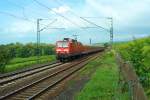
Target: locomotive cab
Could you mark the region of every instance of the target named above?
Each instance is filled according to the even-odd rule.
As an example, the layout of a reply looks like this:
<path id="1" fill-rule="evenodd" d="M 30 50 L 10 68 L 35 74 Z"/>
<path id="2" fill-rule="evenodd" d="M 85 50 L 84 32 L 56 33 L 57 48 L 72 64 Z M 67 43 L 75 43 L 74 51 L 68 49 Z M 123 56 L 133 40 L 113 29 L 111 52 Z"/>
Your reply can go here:
<path id="1" fill-rule="evenodd" d="M 58 60 L 62 61 L 66 60 L 70 60 L 78 57 L 81 56 L 83 48 L 82 44 L 76 40 L 74 40 L 69 38 L 65 38 L 61 41 L 57 41 L 56 46 L 56 55 L 58 56 L 56 56 Z"/>
<path id="2" fill-rule="evenodd" d="M 67 39 L 62 40 L 64 41 L 57 41 L 56 46 L 56 53 L 57 55 L 56 56 L 57 60 L 61 60 L 62 61 L 66 59 L 68 58 L 66 57 L 68 57 L 70 53 L 69 52 L 69 43 Z"/>
<path id="3" fill-rule="evenodd" d="M 69 53 L 69 43 L 66 41 L 58 41 L 56 45 L 56 53 L 59 53 L 57 54 L 62 53 Z"/>

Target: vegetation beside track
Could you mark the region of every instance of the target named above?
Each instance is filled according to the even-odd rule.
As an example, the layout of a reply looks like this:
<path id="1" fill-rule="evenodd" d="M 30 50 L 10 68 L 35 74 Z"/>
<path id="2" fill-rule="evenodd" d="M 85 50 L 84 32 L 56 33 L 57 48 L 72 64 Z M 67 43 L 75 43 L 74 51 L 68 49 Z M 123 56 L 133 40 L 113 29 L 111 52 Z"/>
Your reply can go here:
<path id="1" fill-rule="evenodd" d="M 114 46 L 115 48 L 121 55 L 125 60 L 131 63 L 134 68 L 136 72 L 139 77 L 140 81 L 144 87 L 145 89 L 145 91 L 149 97 L 150 99 L 150 37 L 146 37 L 146 38 L 139 39 L 135 39 L 132 41 L 130 41 L 125 43 L 121 43 L 117 44 Z"/>
<path id="2" fill-rule="evenodd" d="M 11 60 L 10 61 L 5 67 L 4 72 L 3 70 L 4 73 L 9 72 L 15 71 L 21 69 L 26 68 L 32 65 L 37 64 L 37 58 L 35 55 L 34 57 L 22 58 L 15 58 Z M 50 62 L 56 60 L 55 57 L 56 59 L 55 55 L 49 55 L 47 56 L 41 56 L 39 61 L 41 62 L 39 63 L 43 63 Z"/>
<path id="3" fill-rule="evenodd" d="M 120 93 L 118 92 L 119 88 L 118 83 L 119 76 L 118 69 L 114 56 L 112 52 L 109 52 L 105 54 L 103 55 L 105 56 L 99 57 L 95 60 L 91 61 L 86 67 L 85 65 L 85 70 L 81 72 L 81 75 L 84 74 L 91 72 L 89 70 L 93 69 L 93 67 L 97 67 L 95 72 L 91 77 L 91 79 L 85 86 L 82 90 L 81 92 L 77 93 L 77 95 L 75 97 L 76 100 L 109 100 L 121 98 L 121 100 L 128 100 L 128 92 Z"/>
<path id="4" fill-rule="evenodd" d="M 4 68 L 8 65 L 13 64 L 21 64 L 21 62 L 23 66 L 33 64 L 35 64 L 35 61 L 33 61 L 35 57 L 33 56 L 36 56 L 40 54 L 42 56 L 54 55 L 55 53 L 55 46 L 51 44 L 49 44 L 41 43 L 39 49 L 37 48 L 37 44 L 35 43 L 29 43 L 25 44 L 19 43 L 10 43 L 12 44 L 0 45 L 0 73 L 4 73 L 6 68 Z M 19 65 L 14 65 L 15 66 L 14 69 L 15 69 L 17 68 L 15 67 Z M 42 59 L 42 62 L 45 62 L 45 60 L 43 61 Z M 25 62 L 29 62 L 30 63 L 25 63 Z M 24 61 L 24 65 L 23 63 Z"/>

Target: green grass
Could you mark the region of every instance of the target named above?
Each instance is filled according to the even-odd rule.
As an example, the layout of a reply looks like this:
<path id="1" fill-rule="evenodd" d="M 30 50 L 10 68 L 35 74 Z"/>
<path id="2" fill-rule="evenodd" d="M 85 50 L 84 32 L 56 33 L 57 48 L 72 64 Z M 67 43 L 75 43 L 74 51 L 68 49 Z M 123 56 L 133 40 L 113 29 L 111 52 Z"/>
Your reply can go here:
<path id="1" fill-rule="evenodd" d="M 31 57 L 27 58 L 15 58 L 10 61 L 10 63 L 9 63 L 5 66 L 4 73 L 10 72 L 25 68 L 35 64 L 37 64 L 37 60 L 36 62 L 37 57 Z M 50 55 L 48 56 L 41 56 L 40 59 L 40 63 L 44 63 L 49 62 L 56 60 L 55 57 L 55 55 Z"/>
<path id="2" fill-rule="evenodd" d="M 96 69 L 92 67 L 95 66 L 93 67 L 98 67 L 101 62 L 99 61 L 100 57 L 99 58 L 94 60 L 95 61 L 91 61 L 83 68 L 85 69 L 81 70 L 79 76 L 89 75 Z"/>
<path id="3" fill-rule="evenodd" d="M 11 60 L 8 64 L 9 65 L 21 63 L 26 62 L 33 61 L 37 60 L 37 56 L 32 56 L 34 57 L 22 58 L 15 58 Z M 49 57 L 51 57 L 50 58 L 54 56 L 55 55 L 50 55 L 52 56 L 41 56 L 40 59 L 41 60 L 45 59 L 49 59 Z"/>
<path id="4" fill-rule="evenodd" d="M 128 100 L 127 95 L 129 94 L 121 94 L 117 92 L 118 90 L 118 77 L 119 79 L 118 72 L 118 68 L 115 62 L 114 56 L 112 52 L 110 52 L 106 54 L 102 57 L 99 57 L 99 58 L 93 61 L 87 65 L 87 69 L 89 69 L 93 67 L 97 66 L 97 68 L 96 72 L 92 75 L 91 79 L 85 86 L 82 91 L 78 93 L 75 97 L 76 100 L 110 100 L 114 99 L 115 100 L 119 98 L 121 98 L 121 100 Z M 89 72 L 86 70 L 85 72 L 81 73 L 81 74 Z"/>

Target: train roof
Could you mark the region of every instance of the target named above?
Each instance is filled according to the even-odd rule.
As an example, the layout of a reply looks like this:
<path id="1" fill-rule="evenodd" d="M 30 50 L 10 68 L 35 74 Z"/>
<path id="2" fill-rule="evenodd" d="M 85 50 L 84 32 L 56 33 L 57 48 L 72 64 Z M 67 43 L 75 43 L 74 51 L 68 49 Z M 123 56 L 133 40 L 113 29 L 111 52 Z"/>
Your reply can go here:
<path id="1" fill-rule="evenodd" d="M 69 42 L 70 42 L 82 44 L 82 43 L 77 41 L 77 40 L 69 38 L 65 38 L 62 40 L 56 42 L 66 42 L 64 41 Z"/>

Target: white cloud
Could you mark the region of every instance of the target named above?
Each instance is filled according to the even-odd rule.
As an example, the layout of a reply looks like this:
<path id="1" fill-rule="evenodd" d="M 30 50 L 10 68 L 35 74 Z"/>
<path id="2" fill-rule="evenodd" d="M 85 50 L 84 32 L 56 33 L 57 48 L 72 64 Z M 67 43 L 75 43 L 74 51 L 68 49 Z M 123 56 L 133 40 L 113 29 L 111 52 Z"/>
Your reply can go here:
<path id="1" fill-rule="evenodd" d="M 68 6 L 61 6 L 57 8 L 52 8 L 53 11 L 60 14 L 64 14 L 68 12 L 70 9 L 70 7 Z"/>

